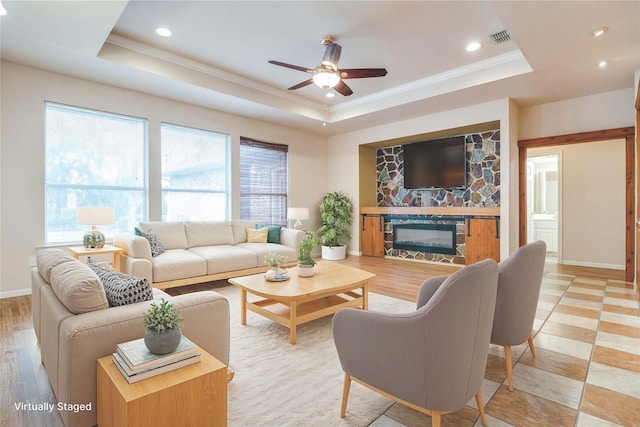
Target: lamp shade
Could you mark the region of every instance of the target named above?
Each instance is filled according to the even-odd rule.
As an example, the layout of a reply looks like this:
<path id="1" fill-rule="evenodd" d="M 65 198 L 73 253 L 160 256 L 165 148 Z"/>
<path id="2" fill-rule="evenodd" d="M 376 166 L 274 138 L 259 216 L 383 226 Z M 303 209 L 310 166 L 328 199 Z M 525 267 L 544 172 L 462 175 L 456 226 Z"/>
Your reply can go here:
<path id="1" fill-rule="evenodd" d="M 79 207 L 77 210 L 77 224 L 94 225 L 99 225 L 114 224 L 114 213 L 112 207 Z"/>
<path id="2" fill-rule="evenodd" d="M 287 215 L 288 219 L 295 220 L 305 220 L 309 219 L 309 212 L 308 208 L 288 208 L 287 213 Z"/>
<path id="3" fill-rule="evenodd" d="M 298 229 L 302 229 L 303 226 L 301 220 L 305 220 L 309 219 L 309 212 L 308 208 L 288 208 L 287 215 L 288 219 L 292 220 L 296 220 L 295 224 L 294 224 L 293 228 Z"/>

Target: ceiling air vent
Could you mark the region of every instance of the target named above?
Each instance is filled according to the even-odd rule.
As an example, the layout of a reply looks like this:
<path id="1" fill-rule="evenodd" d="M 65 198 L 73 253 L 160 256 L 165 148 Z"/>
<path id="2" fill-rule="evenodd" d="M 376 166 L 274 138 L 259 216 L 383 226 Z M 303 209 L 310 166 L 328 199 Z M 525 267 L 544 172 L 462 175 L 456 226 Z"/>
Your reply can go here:
<path id="1" fill-rule="evenodd" d="M 490 36 L 490 37 L 495 44 L 500 44 L 508 41 L 512 39 L 511 38 L 509 34 L 508 34 L 506 30 L 504 30 L 491 35 Z"/>

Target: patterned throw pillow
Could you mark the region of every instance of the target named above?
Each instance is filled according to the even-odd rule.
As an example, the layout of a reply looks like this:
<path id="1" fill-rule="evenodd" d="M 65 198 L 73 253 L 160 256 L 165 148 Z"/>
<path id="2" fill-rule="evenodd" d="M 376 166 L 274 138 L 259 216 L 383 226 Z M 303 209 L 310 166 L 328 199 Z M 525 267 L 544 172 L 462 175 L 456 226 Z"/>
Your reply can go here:
<path id="1" fill-rule="evenodd" d="M 152 229 L 145 233 L 139 228 L 135 226 L 135 234 L 139 236 L 144 237 L 148 240 L 150 246 L 151 252 L 152 257 L 155 257 L 161 254 L 165 251 L 165 247 L 158 237 L 154 230 Z"/>
<path id="2" fill-rule="evenodd" d="M 97 275 L 100 279 L 103 285 L 110 308 L 111 307 L 126 305 L 153 299 L 153 291 L 146 278 L 142 278 L 136 277 L 110 270 L 99 265 L 90 257 L 88 257 L 87 264 Z"/>

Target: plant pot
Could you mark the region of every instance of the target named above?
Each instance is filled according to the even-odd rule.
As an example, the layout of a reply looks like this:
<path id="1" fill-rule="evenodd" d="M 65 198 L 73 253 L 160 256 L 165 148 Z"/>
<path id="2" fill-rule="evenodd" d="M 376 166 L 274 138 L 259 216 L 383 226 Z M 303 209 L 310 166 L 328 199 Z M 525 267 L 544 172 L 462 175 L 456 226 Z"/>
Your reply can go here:
<path id="1" fill-rule="evenodd" d="M 178 346 L 181 340 L 181 332 L 180 328 L 175 328 L 166 330 L 160 333 L 154 330 L 148 330 L 145 332 L 144 341 L 145 345 L 150 352 L 155 354 L 162 355 L 173 352 Z"/>
<path id="2" fill-rule="evenodd" d="M 346 255 L 346 245 L 342 245 L 338 246 L 322 246 L 322 258 L 326 260 L 341 260 L 345 259 Z"/>
<path id="3" fill-rule="evenodd" d="M 297 268 L 298 276 L 301 277 L 309 277 L 313 276 L 315 271 L 313 265 L 305 264 L 298 264 L 298 270 Z"/>

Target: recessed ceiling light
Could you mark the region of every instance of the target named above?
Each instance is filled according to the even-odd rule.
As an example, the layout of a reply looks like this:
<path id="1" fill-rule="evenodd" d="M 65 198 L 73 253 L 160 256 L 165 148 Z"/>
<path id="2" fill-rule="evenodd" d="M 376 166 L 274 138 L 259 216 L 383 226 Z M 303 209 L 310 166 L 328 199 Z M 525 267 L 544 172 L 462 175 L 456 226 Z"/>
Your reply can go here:
<path id="1" fill-rule="evenodd" d="M 330 98 L 332 98 L 336 96 L 335 93 L 331 92 L 327 92 L 325 95 L 325 97 Z"/>
<path id="2" fill-rule="evenodd" d="M 481 48 L 482 44 L 478 42 L 470 42 L 466 47 L 466 51 L 471 52 L 475 51 Z"/>
<path id="3" fill-rule="evenodd" d="M 602 35 L 606 32 L 608 31 L 608 27 L 601 27 L 592 31 L 592 35 L 596 37 L 598 37 Z"/>
<path id="4" fill-rule="evenodd" d="M 159 27 L 155 29 L 156 34 L 157 34 L 163 37 L 169 37 L 173 34 L 172 33 L 168 28 L 164 27 Z"/>
<path id="5" fill-rule="evenodd" d="M 602 60 L 598 62 L 598 67 L 603 68 L 607 66 L 608 62 L 606 60 Z"/>

